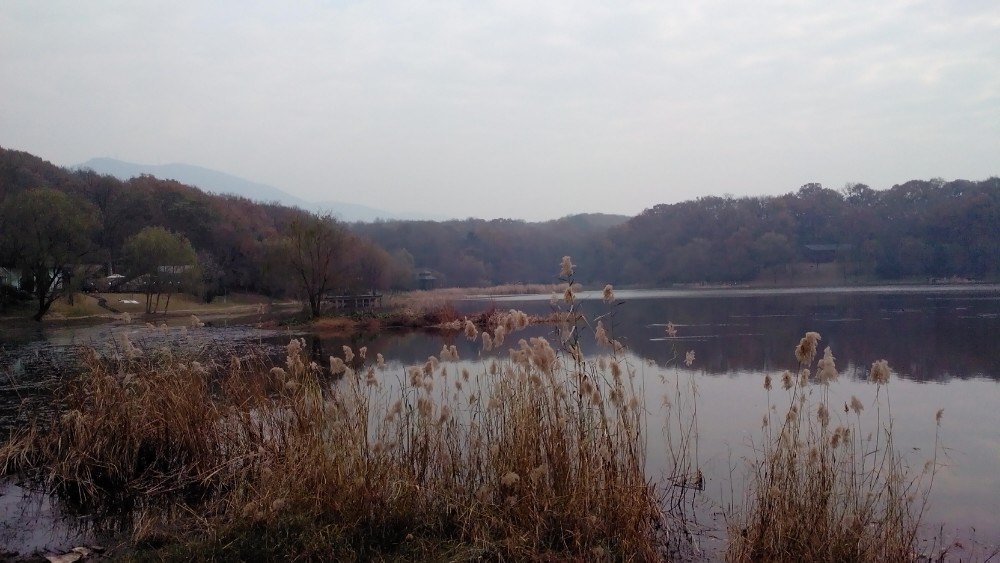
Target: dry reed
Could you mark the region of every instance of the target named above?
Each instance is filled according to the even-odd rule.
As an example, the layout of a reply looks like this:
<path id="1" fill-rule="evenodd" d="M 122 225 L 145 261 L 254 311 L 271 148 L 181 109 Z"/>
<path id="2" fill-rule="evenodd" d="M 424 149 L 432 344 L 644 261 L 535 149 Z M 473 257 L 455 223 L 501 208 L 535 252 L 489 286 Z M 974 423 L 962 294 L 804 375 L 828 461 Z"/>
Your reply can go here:
<path id="1" fill-rule="evenodd" d="M 32 474 L 64 492 L 98 505 L 122 501 L 133 507 L 131 529 L 138 544 L 166 536 L 172 544 L 228 560 L 251 557 L 364 558 L 396 553 L 435 557 L 458 549 L 461 557 L 540 558 L 656 558 L 662 556 L 664 515 L 653 485 L 645 478 L 641 398 L 618 369 L 567 357 L 542 338 L 518 341 L 503 358 L 474 375 L 455 368 L 455 347 L 393 379 L 352 350 L 332 359 L 327 368 L 308 361 L 303 341 L 291 340 L 284 364 L 269 369 L 259 356 L 234 357 L 223 364 L 206 365 L 133 347 L 116 359 L 91 356 L 80 376 L 67 385 L 59 401 L 58 414 L 50 423 L 21 430 L 0 449 L 4 471 Z M 493 329 L 514 333 L 527 323 L 524 313 L 507 313 Z"/>
<path id="2" fill-rule="evenodd" d="M 874 363 L 870 377 L 875 389 L 875 427 L 867 428 L 861 414 L 865 404 L 853 395 L 840 418 L 830 400 L 828 387 L 838 376 L 830 347 L 817 362 L 819 334 L 810 331 L 795 349 L 799 375 L 786 372 L 781 376 L 782 391 L 774 391 L 771 376 L 765 378 L 764 387 L 769 396 L 767 413 L 762 420 L 762 438 L 756 446 L 746 495 L 730 520 L 727 561 L 907 561 L 916 559 L 914 548 L 918 526 L 937 467 L 937 441 L 934 456 L 919 472 L 910 472 L 894 444 L 888 387 L 889 369 L 884 359 Z M 784 398 L 784 415 L 771 408 L 772 392 Z"/>

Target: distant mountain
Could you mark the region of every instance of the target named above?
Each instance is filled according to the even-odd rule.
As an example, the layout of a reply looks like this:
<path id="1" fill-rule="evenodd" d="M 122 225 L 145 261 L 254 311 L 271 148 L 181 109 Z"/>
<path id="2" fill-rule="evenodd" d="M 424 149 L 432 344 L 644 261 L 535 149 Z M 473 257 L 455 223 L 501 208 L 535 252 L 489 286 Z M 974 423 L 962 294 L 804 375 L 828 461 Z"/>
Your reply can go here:
<path id="1" fill-rule="evenodd" d="M 108 158 L 95 158 L 73 167 L 79 169 L 90 169 L 101 174 L 107 174 L 123 180 L 143 175 L 150 175 L 163 179 L 172 179 L 184 184 L 195 186 L 209 192 L 237 195 L 258 201 L 274 201 L 290 206 L 300 207 L 306 209 L 312 207 L 311 203 L 272 186 L 254 182 L 229 174 L 198 166 L 178 163 L 155 165 L 139 164 Z"/>
<path id="2" fill-rule="evenodd" d="M 123 180 L 146 174 L 162 179 L 169 179 L 200 188 L 207 192 L 238 195 L 252 200 L 264 202 L 275 202 L 316 212 L 329 212 L 343 221 L 350 222 L 362 221 L 369 222 L 378 219 L 426 219 L 441 220 L 441 217 L 396 214 L 388 211 L 352 203 L 333 201 L 311 202 L 290 194 L 276 187 L 252 181 L 222 172 L 198 166 L 180 163 L 157 165 L 137 164 L 109 158 L 95 158 L 71 168 L 82 169 L 90 169 L 98 173 L 110 175 Z"/>

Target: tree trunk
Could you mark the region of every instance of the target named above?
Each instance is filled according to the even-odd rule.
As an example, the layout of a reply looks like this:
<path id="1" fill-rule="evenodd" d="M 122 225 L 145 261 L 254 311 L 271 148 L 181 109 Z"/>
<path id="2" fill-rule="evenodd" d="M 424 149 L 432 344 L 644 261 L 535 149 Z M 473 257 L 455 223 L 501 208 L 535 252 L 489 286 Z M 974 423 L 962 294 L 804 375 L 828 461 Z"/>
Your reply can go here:
<path id="1" fill-rule="evenodd" d="M 38 300 L 38 308 L 36 314 L 32 317 L 34 321 L 40 322 L 50 307 L 53 301 L 50 297 L 55 295 L 54 285 L 56 278 L 50 278 L 48 274 L 43 271 L 39 271 L 34 274 L 35 282 L 35 294 Z"/>

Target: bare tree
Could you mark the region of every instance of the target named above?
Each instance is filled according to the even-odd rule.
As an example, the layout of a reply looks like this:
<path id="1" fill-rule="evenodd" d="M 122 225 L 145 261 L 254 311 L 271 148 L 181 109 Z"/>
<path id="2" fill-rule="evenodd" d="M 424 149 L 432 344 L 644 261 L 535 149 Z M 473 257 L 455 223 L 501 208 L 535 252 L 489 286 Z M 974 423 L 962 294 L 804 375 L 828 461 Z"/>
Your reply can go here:
<path id="1" fill-rule="evenodd" d="M 329 289 L 336 287 L 346 269 L 344 262 L 351 236 L 330 215 L 324 216 L 309 216 L 296 219 L 291 226 L 289 240 L 289 264 L 308 303 L 311 316 L 316 317 L 320 315 L 323 298 Z"/>

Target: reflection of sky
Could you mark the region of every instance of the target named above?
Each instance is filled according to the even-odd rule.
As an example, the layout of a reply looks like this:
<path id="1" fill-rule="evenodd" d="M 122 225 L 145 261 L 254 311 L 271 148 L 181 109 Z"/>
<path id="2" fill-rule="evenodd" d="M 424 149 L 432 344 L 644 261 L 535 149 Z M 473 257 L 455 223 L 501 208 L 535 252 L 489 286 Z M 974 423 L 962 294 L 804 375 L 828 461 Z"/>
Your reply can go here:
<path id="1" fill-rule="evenodd" d="M 996 409 L 996 398 L 1000 392 L 997 381 L 955 381 L 946 385 L 925 385 L 910 381 L 894 379 L 888 387 L 894 424 L 893 432 L 896 445 L 914 471 L 920 471 L 933 452 L 935 424 L 934 416 L 938 409 L 945 408 L 941 430 L 941 443 L 947 450 L 948 458 L 938 459 L 947 465 L 936 478 L 925 523 L 932 530 L 943 524 L 947 530 L 966 536 L 974 526 L 979 538 L 1000 540 L 1000 465 L 1000 413 Z M 758 440 L 767 397 L 761 374 L 736 374 L 726 378 L 698 376 L 700 398 L 698 415 L 704 464 L 710 494 L 714 485 L 717 491 L 728 479 L 728 455 L 737 461 L 752 453 L 748 445 L 751 436 Z M 844 378 L 830 386 L 831 406 L 843 405 L 855 394 L 866 406 L 861 422 L 863 428 L 873 431 L 876 427 L 874 400 L 876 388 L 870 384 Z M 788 404 L 787 396 L 776 380 L 770 398 L 781 413 Z M 844 417 L 843 408 L 833 408 L 835 417 Z"/>
<path id="2" fill-rule="evenodd" d="M 52 502 L 52 498 L 43 494 L 34 494 L 8 478 L 0 482 L 0 520 L 3 524 L 0 528 L 0 544 L 6 549 L 14 549 L 21 553 L 40 553 L 69 550 L 72 546 L 89 545 L 93 542 L 86 529 L 87 523 L 85 519 L 66 517 Z M 8 558 L 14 554 L 5 554 Z"/>
<path id="3" fill-rule="evenodd" d="M 981 538 L 1000 542 L 1000 431 L 1000 413 L 997 409 L 997 399 L 1000 395 L 1000 385 L 995 381 L 973 380 L 943 385 L 921 385 L 906 381 L 898 381 L 891 384 L 893 413 L 897 418 L 896 431 L 900 448 L 905 451 L 922 446 L 921 459 L 930 455 L 923 437 L 933 431 L 933 414 L 940 408 L 944 409 L 941 431 L 941 440 L 947 454 L 941 461 L 948 466 L 935 479 L 929 523 L 941 523 L 952 529 L 975 526 Z"/>

